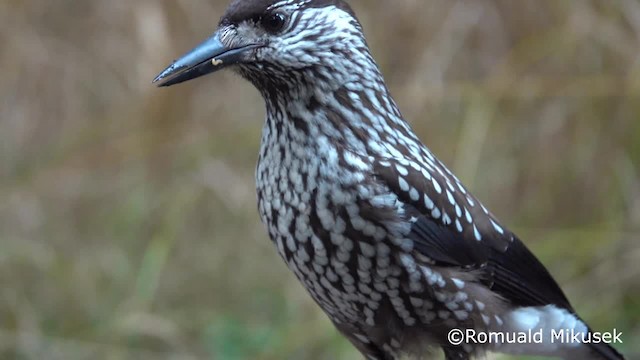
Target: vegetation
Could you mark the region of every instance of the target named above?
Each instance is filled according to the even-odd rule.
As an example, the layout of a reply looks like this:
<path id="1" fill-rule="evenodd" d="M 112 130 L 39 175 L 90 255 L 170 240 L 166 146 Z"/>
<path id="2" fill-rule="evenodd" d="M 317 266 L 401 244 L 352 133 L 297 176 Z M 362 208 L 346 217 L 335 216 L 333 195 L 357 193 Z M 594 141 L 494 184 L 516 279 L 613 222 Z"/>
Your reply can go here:
<path id="1" fill-rule="evenodd" d="M 264 105 L 255 89 L 228 72 L 167 89 L 156 89 L 149 81 L 171 61 L 212 32 L 228 0 L 51 1 L 7 0 L 0 2 L 0 298 L 0 359 L 360 359 L 354 349 L 342 339 L 278 258 L 257 216 L 253 175 L 259 144 Z M 396 100 L 421 137 L 501 219 L 520 235 L 559 280 L 577 310 L 598 330 L 620 329 L 626 342 L 618 347 L 630 354 L 640 354 L 640 96 L 640 3 L 636 0 L 410 1 L 352 0 Z"/>

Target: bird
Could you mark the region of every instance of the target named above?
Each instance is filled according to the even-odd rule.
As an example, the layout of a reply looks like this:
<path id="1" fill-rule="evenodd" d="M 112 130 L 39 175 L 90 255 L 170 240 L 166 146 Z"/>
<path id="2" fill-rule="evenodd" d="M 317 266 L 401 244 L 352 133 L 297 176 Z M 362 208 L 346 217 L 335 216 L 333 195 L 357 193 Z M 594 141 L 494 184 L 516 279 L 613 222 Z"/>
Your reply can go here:
<path id="1" fill-rule="evenodd" d="M 163 88 L 229 68 L 254 85 L 264 99 L 266 113 L 255 175 L 259 215 L 279 255 L 338 330 L 368 360 L 426 359 L 440 348 L 447 360 L 462 360 L 485 356 L 487 352 L 555 357 L 567 359 L 624 359 L 609 343 L 594 341 L 596 333 L 580 318 L 551 274 L 514 233 L 501 223 L 421 141 L 401 113 L 368 46 L 361 23 L 345 0 L 233 0 L 222 16 L 213 35 L 167 67 L 152 81 Z M 530 334 L 529 341 L 513 337 Z"/>

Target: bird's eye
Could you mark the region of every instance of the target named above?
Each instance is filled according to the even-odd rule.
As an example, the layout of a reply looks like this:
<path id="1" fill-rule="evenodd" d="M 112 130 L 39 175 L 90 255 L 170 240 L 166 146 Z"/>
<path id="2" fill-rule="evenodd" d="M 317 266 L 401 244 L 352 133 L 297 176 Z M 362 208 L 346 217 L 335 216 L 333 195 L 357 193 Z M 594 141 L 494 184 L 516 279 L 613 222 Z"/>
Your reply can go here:
<path id="1" fill-rule="evenodd" d="M 271 33 L 276 33 L 282 30 L 286 22 L 286 16 L 281 13 L 270 14 L 265 16 L 261 18 L 260 22 L 262 27 L 267 31 Z"/>

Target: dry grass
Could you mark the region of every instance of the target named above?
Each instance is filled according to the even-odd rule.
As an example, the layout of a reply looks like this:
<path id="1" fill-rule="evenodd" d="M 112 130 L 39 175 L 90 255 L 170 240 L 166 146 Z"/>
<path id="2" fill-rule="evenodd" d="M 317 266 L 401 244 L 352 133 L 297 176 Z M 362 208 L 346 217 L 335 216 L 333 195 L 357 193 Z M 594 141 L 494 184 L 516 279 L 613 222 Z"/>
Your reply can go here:
<path id="1" fill-rule="evenodd" d="M 257 91 L 231 74 L 220 74 L 167 90 L 152 87 L 149 80 L 170 61 L 210 33 L 227 2 L 210 0 L 68 1 L 6 0 L 0 3 L 0 316 L 0 358 L 101 359 L 359 359 L 351 347 L 340 338 L 278 258 L 264 232 L 256 214 L 253 178 L 263 110 Z M 623 350 L 640 354 L 640 101 L 640 4 L 636 0 L 546 1 L 353 0 L 392 92 L 422 138 L 504 222 L 512 227 L 551 269 L 581 313 L 598 330 L 617 328 L 625 332 Z"/>

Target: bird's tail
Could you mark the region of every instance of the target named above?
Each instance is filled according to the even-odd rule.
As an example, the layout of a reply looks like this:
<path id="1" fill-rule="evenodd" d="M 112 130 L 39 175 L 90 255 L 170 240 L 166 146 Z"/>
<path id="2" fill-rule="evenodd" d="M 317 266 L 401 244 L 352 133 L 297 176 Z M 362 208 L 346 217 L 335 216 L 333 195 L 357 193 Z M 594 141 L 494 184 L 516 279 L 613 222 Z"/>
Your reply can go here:
<path id="1" fill-rule="evenodd" d="M 591 360 L 625 360 L 625 357 L 609 344 L 604 342 L 598 342 L 592 341 L 592 342 L 583 344 L 583 345 L 577 348 L 575 353 L 571 353 L 567 360 L 583 359 L 584 358 Z M 586 329 L 590 335 L 589 339 L 595 339 L 594 332 L 588 325 Z M 577 315 L 575 316 L 581 321 L 582 321 Z M 578 354 L 578 357 L 574 356 Z"/>
<path id="2" fill-rule="evenodd" d="M 614 348 L 608 344 L 604 343 L 593 343 L 589 345 L 592 356 L 594 360 L 625 360 L 624 356 L 621 354 Z"/>

